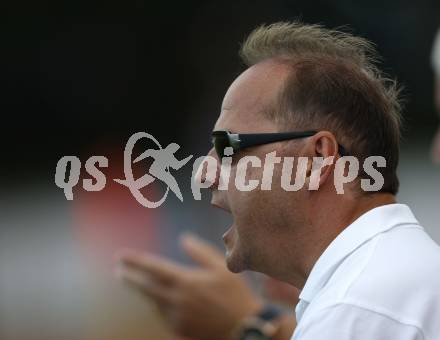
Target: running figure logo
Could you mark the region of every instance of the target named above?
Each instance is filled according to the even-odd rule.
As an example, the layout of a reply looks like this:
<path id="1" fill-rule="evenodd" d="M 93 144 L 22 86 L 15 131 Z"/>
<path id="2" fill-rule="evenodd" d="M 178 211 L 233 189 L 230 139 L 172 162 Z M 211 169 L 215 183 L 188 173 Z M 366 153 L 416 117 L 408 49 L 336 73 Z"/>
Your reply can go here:
<path id="1" fill-rule="evenodd" d="M 126 145 L 124 152 L 124 169 L 125 179 L 114 179 L 116 182 L 128 187 L 131 192 L 138 202 L 142 205 L 149 208 L 155 208 L 161 205 L 165 200 L 170 188 L 178 198 L 183 202 L 183 197 L 177 182 L 168 170 L 171 168 L 177 170 L 184 166 L 193 156 L 191 155 L 180 161 L 176 158 L 174 154 L 181 147 L 175 143 L 171 143 L 163 149 L 160 143 L 151 135 L 144 132 L 138 132 L 131 136 Z M 158 201 L 153 202 L 144 197 L 140 190 L 155 181 L 157 178 L 168 186 L 162 198 Z M 148 149 L 140 155 L 132 162 L 132 155 L 133 149 L 137 141 L 142 138 L 147 138 L 153 141 L 158 147 L 158 149 Z M 150 167 L 149 171 L 150 172 L 135 180 L 133 176 L 132 167 L 132 163 L 139 162 L 149 157 L 153 158 L 153 162 Z"/>

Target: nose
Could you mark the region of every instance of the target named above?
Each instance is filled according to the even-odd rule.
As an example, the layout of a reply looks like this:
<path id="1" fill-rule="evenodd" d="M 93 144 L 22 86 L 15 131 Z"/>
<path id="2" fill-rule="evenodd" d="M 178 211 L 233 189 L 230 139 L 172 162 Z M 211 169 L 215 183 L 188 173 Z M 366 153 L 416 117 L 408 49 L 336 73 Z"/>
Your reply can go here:
<path id="1" fill-rule="evenodd" d="M 205 157 L 200 164 L 196 172 L 195 179 L 198 183 L 203 183 L 203 187 L 207 188 L 208 186 L 212 190 L 217 190 L 219 184 L 220 170 L 220 163 L 217 155 L 213 147 Z"/>

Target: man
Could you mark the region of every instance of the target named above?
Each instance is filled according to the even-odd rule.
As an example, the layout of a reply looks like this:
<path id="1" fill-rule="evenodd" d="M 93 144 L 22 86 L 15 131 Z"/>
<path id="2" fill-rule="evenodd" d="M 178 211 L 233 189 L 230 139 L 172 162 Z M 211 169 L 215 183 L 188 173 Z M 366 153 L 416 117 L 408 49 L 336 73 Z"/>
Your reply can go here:
<path id="1" fill-rule="evenodd" d="M 440 249 L 423 230 L 407 206 L 395 203 L 398 184 L 396 172 L 399 157 L 400 113 L 397 86 L 382 74 L 374 64 L 376 56 L 373 48 L 366 40 L 344 33 L 295 22 L 274 24 L 260 27 L 249 36 L 242 46 L 241 55 L 248 67 L 232 84 L 225 95 L 220 115 L 215 125 L 213 134 L 215 146 L 207 155 L 219 159 L 226 145 L 234 150 L 229 182 L 225 185 L 219 169 L 212 185 L 212 204 L 231 213 L 235 221 L 223 237 L 227 249 L 226 262 L 232 272 L 251 270 L 264 273 L 301 289 L 300 300 L 295 309 L 297 324 L 293 336 L 294 340 L 339 339 L 439 339 L 440 332 Z M 283 167 L 280 161 L 274 164 L 271 189 L 239 190 L 233 180 L 243 175 L 241 159 L 251 155 L 262 161 L 274 151 L 279 159 L 307 157 L 304 186 L 295 192 L 283 189 Z M 360 163 L 360 173 L 352 182 L 344 185 L 344 193 L 339 195 L 336 184 L 342 175 L 336 170 L 342 155 L 354 156 Z M 370 155 L 384 157 L 387 164 L 376 167 L 384 182 L 379 191 L 365 191 L 368 174 L 363 166 Z M 265 176 L 264 167 L 254 163 L 245 169 L 246 182 L 257 180 L 260 184 Z M 265 133 L 279 134 L 292 131 L 303 138 L 284 139 L 269 143 Z M 315 168 L 313 159 L 330 160 Z M 254 134 L 253 143 L 243 142 L 250 139 L 244 134 Z M 350 176 L 350 165 L 341 174 Z M 208 178 L 206 171 L 200 171 L 201 176 Z M 309 190 L 317 179 L 318 186 Z"/>

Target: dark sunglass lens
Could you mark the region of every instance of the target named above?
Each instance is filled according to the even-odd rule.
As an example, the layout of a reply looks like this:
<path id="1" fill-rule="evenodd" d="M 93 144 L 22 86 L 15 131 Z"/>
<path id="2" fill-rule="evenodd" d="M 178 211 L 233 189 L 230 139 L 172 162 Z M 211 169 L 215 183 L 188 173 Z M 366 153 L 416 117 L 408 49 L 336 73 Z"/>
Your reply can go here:
<path id="1" fill-rule="evenodd" d="M 229 143 L 229 139 L 227 133 L 222 131 L 217 131 L 212 134 L 212 139 L 217 155 L 218 153 L 219 158 L 223 158 L 224 156 L 224 150 L 225 148 L 230 146 Z"/>

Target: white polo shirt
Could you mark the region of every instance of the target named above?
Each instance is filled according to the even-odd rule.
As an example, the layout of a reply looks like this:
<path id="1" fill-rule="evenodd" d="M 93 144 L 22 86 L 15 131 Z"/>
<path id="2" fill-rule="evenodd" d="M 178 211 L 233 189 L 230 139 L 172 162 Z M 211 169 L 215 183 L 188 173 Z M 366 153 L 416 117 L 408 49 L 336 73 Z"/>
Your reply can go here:
<path id="1" fill-rule="evenodd" d="M 300 301 L 296 308 L 297 325 L 292 340 L 440 340 L 440 248 L 426 233 L 407 206 L 402 204 L 390 204 L 373 209 L 362 215 L 334 239 L 315 264 L 300 295 Z"/>

